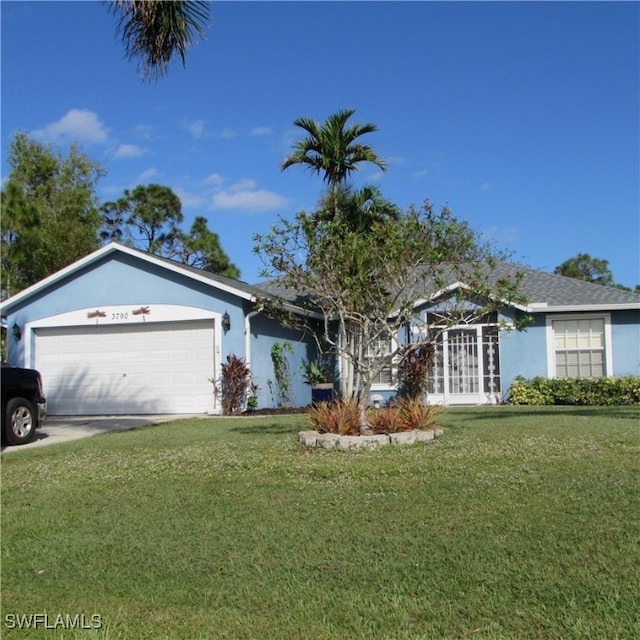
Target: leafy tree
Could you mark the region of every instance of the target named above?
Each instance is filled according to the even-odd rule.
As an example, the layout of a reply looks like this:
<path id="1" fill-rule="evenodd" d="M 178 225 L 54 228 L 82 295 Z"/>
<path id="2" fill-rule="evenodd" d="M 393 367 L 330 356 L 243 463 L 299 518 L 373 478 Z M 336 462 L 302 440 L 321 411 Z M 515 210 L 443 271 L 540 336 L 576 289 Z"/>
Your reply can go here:
<path id="1" fill-rule="evenodd" d="M 144 81 L 156 80 L 166 74 L 171 60 L 177 55 L 185 67 L 186 51 L 205 35 L 210 17 L 210 2 L 205 0 L 113 0 L 110 5 L 111 12 L 118 18 L 117 31 L 122 39 L 127 57 L 131 59 L 138 59 L 138 68 Z"/>
<path id="2" fill-rule="evenodd" d="M 47 145 L 31 140 L 25 133 L 18 133 L 10 144 L 8 158 L 9 173 L 2 199 L 2 242 L 3 296 L 11 295 L 59 270 L 97 248 L 100 220 L 95 189 L 99 179 L 105 175 L 103 167 L 80 152 L 74 143 L 65 155 L 52 145 Z"/>
<path id="3" fill-rule="evenodd" d="M 199 215 L 194 221 L 188 234 L 180 234 L 178 245 L 175 249 L 173 258 L 184 264 L 186 264 L 234 279 L 240 279 L 240 272 L 236 265 L 230 262 L 229 258 L 222 248 L 218 234 L 211 231 L 207 228 L 207 219 Z"/>
<path id="4" fill-rule="evenodd" d="M 607 260 L 595 258 L 585 253 L 581 253 L 576 256 L 565 261 L 554 270 L 554 273 L 576 279 L 608 286 L 613 286 L 613 276 Z"/>
<path id="5" fill-rule="evenodd" d="M 106 240 L 120 240 L 149 252 L 161 255 L 170 253 L 179 236 L 178 226 L 183 220 L 181 200 L 169 187 L 155 184 L 137 186 L 132 191 L 125 190 L 123 197 L 116 201 L 104 203 L 102 208 L 103 222 L 101 237 Z"/>
<path id="6" fill-rule="evenodd" d="M 302 129 L 307 135 L 295 144 L 292 153 L 281 162 L 281 171 L 298 164 L 305 165 L 313 172 L 322 174 L 323 180 L 330 190 L 330 196 L 334 198 L 334 214 L 338 216 L 338 191 L 340 187 L 345 187 L 349 176 L 358 169 L 358 165 L 363 162 L 373 163 L 381 169 L 386 171 L 386 164 L 370 146 L 360 143 L 359 138 L 368 133 L 377 131 L 377 126 L 371 123 L 347 125 L 347 121 L 355 113 L 355 109 L 339 110 L 327 118 L 324 122 L 320 123 L 310 118 L 303 117 L 295 120 L 294 125 Z"/>
<path id="7" fill-rule="evenodd" d="M 335 215 L 335 210 L 338 209 L 341 220 L 350 230 L 365 233 L 377 222 L 381 222 L 387 219 L 397 220 L 400 215 L 400 210 L 395 204 L 384 198 L 378 188 L 369 184 L 357 190 L 349 187 L 340 187 L 334 193 L 330 193 L 320 201 L 320 210 L 315 214 L 317 222 L 330 221 Z"/>
<path id="8" fill-rule="evenodd" d="M 188 233 L 183 232 L 180 226 L 184 219 L 180 198 L 169 187 L 153 184 L 138 186 L 131 191 L 125 190 L 123 197 L 114 202 L 105 202 L 102 207 L 103 222 L 100 234 L 102 242 L 114 240 L 178 262 L 236 279 L 240 278 L 240 272 L 222 249 L 218 235 L 208 229 L 206 218 L 200 216 L 195 218 Z"/>
<path id="9" fill-rule="evenodd" d="M 0 220 L 1 240 L 2 292 L 2 298 L 9 297 L 27 286 L 29 281 L 29 268 L 30 264 L 28 250 L 30 246 L 37 245 L 41 219 L 41 213 L 35 205 L 27 201 L 21 188 L 16 183 L 8 182 L 6 190 L 1 193 L 1 215 Z"/>
<path id="10" fill-rule="evenodd" d="M 341 393 L 345 399 L 358 398 L 362 429 L 366 428 L 366 409 L 372 385 L 382 371 L 419 348 L 428 349 L 447 326 L 460 323 L 472 323 L 508 303 L 521 302 L 523 298 L 519 291 L 520 274 L 515 273 L 509 278 L 494 278 L 491 271 L 495 258 L 489 247 L 482 245 L 466 224 L 454 217 L 447 208 L 436 213 L 427 200 L 421 209 L 411 208 L 396 218 L 386 217 L 373 223 L 366 233 L 352 229 L 342 220 L 318 220 L 318 216 L 299 212 L 294 221 L 282 220 L 266 234 L 256 236 L 256 250 L 266 265 L 264 275 L 273 279 L 281 294 L 264 303 L 269 312 L 284 321 L 312 332 L 321 350 L 326 343 L 342 360 Z M 444 320 L 440 327 L 426 326 L 426 315 L 416 312 L 416 300 L 434 295 L 443 290 L 438 303 L 439 314 Z M 446 286 L 456 281 L 466 282 L 468 288 L 446 293 Z M 299 315 L 289 312 L 291 301 L 309 313 Z M 396 339 L 410 327 L 413 338 L 410 343 Z"/>

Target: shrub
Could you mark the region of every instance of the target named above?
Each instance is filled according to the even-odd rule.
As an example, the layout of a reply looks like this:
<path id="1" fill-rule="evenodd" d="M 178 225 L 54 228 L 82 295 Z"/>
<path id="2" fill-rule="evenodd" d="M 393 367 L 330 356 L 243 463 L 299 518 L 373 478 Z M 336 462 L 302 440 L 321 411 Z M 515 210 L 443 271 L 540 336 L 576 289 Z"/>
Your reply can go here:
<path id="1" fill-rule="evenodd" d="M 427 405 L 418 400 L 403 398 L 396 403 L 388 407 L 372 410 L 368 414 L 369 425 L 374 433 L 385 434 L 409 431 L 416 429 L 426 430 L 434 427 L 442 408 L 434 405 Z"/>
<path id="2" fill-rule="evenodd" d="M 548 379 L 540 377 L 527 380 L 521 377 L 516 378 L 509 388 L 508 395 L 508 401 L 515 405 L 559 405 L 602 406 L 640 404 L 640 377 L 632 376 L 625 376 L 617 378 L 604 377 L 600 378 L 590 378 Z"/>
<path id="3" fill-rule="evenodd" d="M 220 378 L 217 382 L 214 382 L 214 392 L 221 397 L 222 410 L 224 415 L 230 415 L 240 412 L 243 408 L 249 394 L 255 396 L 257 392 L 257 386 L 252 384 L 250 370 L 248 366 L 243 359 L 233 354 L 227 355 L 227 362 L 222 364 L 222 370 Z"/>
<path id="4" fill-rule="evenodd" d="M 538 386 L 535 381 L 529 381 L 519 377 L 514 380 L 509 389 L 508 394 L 508 399 L 511 404 L 516 405 L 545 405 L 553 403 Z"/>
<path id="5" fill-rule="evenodd" d="M 404 397 L 414 400 L 419 400 L 427 391 L 429 373 L 435 354 L 435 348 L 433 344 L 428 344 L 410 349 L 403 357 L 398 364 L 397 374 L 399 386 L 399 394 Z"/>
<path id="6" fill-rule="evenodd" d="M 268 385 L 272 395 L 278 407 L 284 407 L 292 405 L 291 375 L 290 375 L 288 354 L 293 353 L 293 346 L 290 342 L 286 341 L 282 343 L 277 342 L 272 345 L 271 352 L 271 357 L 274 370 L 275 381 L 268 380 Z"/>
<path id="7" fill-rule="evenodd" d="M 436 405 L 430 405 L 417 401 L 407 399 L 400 401 L 400 419 L 405 431 L 417 429 L 420 430 L 426 430 L 434 427 L 441 411 L 441 407 Z"/>
<path id="8" fill-rule="evenodd" d="M 322 433 L 335 433 L 341 435 L 356 435 L 359 433 L 360 419 L 360 411 L 356 402 L 352 400 L 344 400 L 340 399 L 333 402 L 321 402 L 314 405 L 310 408 L 308 415 L 308 419 L 314 429 Z"/>
<path id="9" fill-rule="evenodd" d="M 396 433 L 405 430 L 402 425 L 401 417 L 401 413 L 399 405 L 395 404 L 390 406 L 374 409 L 370 409 L 367 413 L 367 417 L 369 425 L 374 434 L 383 434 Z"/>

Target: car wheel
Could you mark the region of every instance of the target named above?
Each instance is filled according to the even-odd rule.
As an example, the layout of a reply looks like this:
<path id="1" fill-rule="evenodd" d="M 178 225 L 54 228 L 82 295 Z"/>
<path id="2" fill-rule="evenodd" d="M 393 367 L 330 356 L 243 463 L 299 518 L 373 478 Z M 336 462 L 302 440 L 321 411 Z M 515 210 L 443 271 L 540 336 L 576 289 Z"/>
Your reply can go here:
<path id="1" fill-rule="evenodd" d="M 8 401 L 6 409 L 5 434 L 5 438 L 8 444 L 15 445 L 24 444 L 30 442 L 35 437 L 36 419 L 36 411 L 34 405 L 26 399 L 20 398 L 14 398 Z"/>

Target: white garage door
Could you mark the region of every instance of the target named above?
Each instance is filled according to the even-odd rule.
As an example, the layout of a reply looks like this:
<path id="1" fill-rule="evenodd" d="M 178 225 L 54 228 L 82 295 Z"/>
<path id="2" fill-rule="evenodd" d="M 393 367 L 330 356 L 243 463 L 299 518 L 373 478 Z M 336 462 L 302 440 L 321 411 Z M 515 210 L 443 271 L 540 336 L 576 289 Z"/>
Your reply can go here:
<path id="1" fill-rule="evenodd" d="M 35 366 L 42 373 L 48 404 L 48 412 L 53 415 L 149 414 L 168 413 L 205 413 L 214 407 L 213 386 L 209 380 L 214 374 L 214 339 L 213 320 L 204 321 L 153 323 L 80 327 L 44 328 L 36 330 Z"/>

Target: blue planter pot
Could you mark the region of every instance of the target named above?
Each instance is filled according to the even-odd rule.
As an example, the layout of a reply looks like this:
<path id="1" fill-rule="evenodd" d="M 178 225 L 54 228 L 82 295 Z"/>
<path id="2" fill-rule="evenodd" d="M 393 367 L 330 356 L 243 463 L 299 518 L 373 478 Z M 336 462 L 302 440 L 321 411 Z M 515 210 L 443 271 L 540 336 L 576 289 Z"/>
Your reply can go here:
<path id="1" fill-rule="evenodd" d="M 315 404 L 322 402 L 331 402 L 334 398 L 334 388 L 332 383 L 324 383 L 322 384 L 313 385 L 311 390 L 312 398 L 312 403 Z"/>

